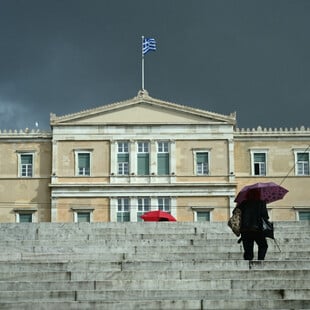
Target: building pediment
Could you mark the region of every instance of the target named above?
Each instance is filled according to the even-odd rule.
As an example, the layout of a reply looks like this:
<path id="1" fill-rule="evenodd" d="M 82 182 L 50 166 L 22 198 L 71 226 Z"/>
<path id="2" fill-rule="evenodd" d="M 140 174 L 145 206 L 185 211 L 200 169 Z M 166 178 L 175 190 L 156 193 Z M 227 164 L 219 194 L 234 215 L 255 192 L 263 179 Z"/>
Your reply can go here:
<path id="1" fill-rule="evenodd" d="M 202 124 L 225 124 L 225 123 L 234 125 L 236 119 L 235 114 L 228 115 L 228 116 L 190 107 L 177 104 L 160 100 L 150 97 L 146 91 L 140 91 L 137 96 L 131 99 L 124 101 L 102 106 L 97 108 L 91 109 L 68 115 L 62 116 L 56 116 L 55 114 L 51 114 L 50 122 L 52 126 L 64 125 L 93 125 L 116 124 Z"/>

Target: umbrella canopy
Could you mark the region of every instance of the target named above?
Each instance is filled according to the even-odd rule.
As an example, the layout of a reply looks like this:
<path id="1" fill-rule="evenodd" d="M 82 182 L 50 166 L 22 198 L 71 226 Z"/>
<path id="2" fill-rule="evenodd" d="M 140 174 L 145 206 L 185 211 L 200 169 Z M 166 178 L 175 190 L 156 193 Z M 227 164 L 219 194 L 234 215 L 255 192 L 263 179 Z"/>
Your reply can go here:
<path id="1" fill-rule="evenodd" d="M 164 211 L 158 210 L 154 211 L 151 211 L 147 212 L 140 216 L 144 221 L 154 222 L 165 221 L 176 221 L 176 219 L 170 214 Z"/>
<path id="2" fill-rule="evenodd" d="M 282 199 L 288 191 L 288 190 L 277 184 L 273 182 L 266 182 L 264 183 L 257 183 L 250 185 L 244 187 L 238 194 L 235 200 L 238 204 L 246 200 L 248 196 L 248 192 L 255 190 L 258 193 L 259 199 L 264 201 L 267 203 L 269 203 Z"/>

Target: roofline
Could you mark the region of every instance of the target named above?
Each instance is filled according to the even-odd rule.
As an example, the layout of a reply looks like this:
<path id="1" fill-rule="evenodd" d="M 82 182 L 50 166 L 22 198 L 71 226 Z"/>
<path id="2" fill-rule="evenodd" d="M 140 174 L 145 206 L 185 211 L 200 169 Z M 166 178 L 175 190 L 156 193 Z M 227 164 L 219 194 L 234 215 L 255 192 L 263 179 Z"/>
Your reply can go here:
<path id="1" fill-rule="evenodd" d="M 226 115 L 216 113 L 183 105 L 178 104 L 154 98 L 149 96 L 147 90 L 137 92 L 139 93 L 136 96 L 130 99 L 113 103 L 82 111 L 75 113 L 65 115 L 61 116 L 57 116 L 53 113 L 50 114 L 50 125 L 66 125 L 64 124 L 59 124 L 59 122 L 65 122 L 69 120 L 76 120 L 81 118 L 85 116 L 90 116 L 100 112 L 106 111 L 110 111 L 118 107 L 126 107 L 127 105 L 131 105 L 139 103 L 142 103 L 141 100 L 149 104 L 154 104 L 178 110 L 181 109 L 185 112 L 188 112 L 201 117 L 212 117 L 220 121 L 224 121 L 232 125 L 236 125 L 236 112 Z"/>

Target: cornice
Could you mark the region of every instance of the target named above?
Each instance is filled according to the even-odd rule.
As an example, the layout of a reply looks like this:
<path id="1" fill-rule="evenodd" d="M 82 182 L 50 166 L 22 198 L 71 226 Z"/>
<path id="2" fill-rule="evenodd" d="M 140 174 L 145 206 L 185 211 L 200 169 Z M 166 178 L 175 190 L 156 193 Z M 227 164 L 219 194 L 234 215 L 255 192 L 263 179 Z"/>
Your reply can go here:
<path id="1" fill-rule="evenodd" d="M 256 127 L 258 128 L 245 128 L 236 128 L 234 132 L 234 137 L 237 138 L 242 138 L 249 137 L 247 138 L 256 137 L 290 137 L 299 136 L 299 137 L 303 136 L 310 137 L 310 128 L 308 127 L 302 126 L 299 128 L 264 128 L 260 126 Z"/>
<path id="2" fill-rule="evenodd" d="M 146 103 L 152 105 L 152 104 L 157 106 L 187 113 L 193 114 L 200 117 L 213 118 L 216 120 L 222 121 L 234 125 L 236 124 L 236 112 L 232 113 L 229 115 L 225 115 L 200 109 L 195 108 L 166 101 L 154 98 L 150 96 L 146 90 L 140 90 L 136 96 L 130 99 L 109 104 L 97 107 L 97 108 L 88 109 L 75 113 L 61 116 L 57 116 L 53 113 L 50 114 L 50 125 L 66 125 L 62 122 L 73 121 L 85 117 L 89 117 L 95 115 L 99 113 L 112 111 L 113 109 L 124 108 L 131 105 L 140 104 Z"/>

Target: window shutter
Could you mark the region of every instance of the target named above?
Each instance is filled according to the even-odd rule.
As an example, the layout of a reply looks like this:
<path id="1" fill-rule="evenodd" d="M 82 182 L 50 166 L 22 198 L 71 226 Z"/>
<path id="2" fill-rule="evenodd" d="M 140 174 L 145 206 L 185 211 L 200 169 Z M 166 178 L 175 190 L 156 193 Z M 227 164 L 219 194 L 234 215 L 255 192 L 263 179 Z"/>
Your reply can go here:
<path id="1" fill-rule="evenodd" d="M 79 154 L 79 168 L 89 168 L 90 166 L 90 159 L 89 154 Z"/>
<path id="2" fill-rule="evenodd" d="M 196 156 L 197 163 L 207 163 L 208 161 L 208 154 L 206 153 L 197 153 Z"/>
<path id="3" fill-rule="evenodd" d="M 138 154 L 138 167 L 137 171 L 138 175 L 149 175 L 149 154 Z"/>
<path id="4" fill-rule="evenodd" d="M 310 211 L 300 211 L 299 214 L 299 219 L 302 220 L 310 220 Z"/>
<path id="5" fill-rule="evenodd" d="M 21 155 L 21 164 L 32 164 L 32 155 Z"/>
<path id="6" fill-rule="evenodd" d="M 265 162 L 265 154 L 263 153 L 255 153 L 254 156 L 254 162 Z"/>
<path id="7" fill-rule="evenodd" d="M 127 154 L 118 154 L 117 159 L 118 157 L 118 162 L 129 162 L 129 154 L 125 153 Z"/>
<path id="8" fill-rule="evenodd" d="M 158 175 L 168 175 L 169 173 L 169 154 L 163 153 L 165 154 L 158 154 Z"/>
<path id="9" fill-rule="evenodd" d="M 309 154 L 307 153 L 299 153 L 298 156 L 298 161 L 303 161 L 307 162 L 309 159 Z"/>

